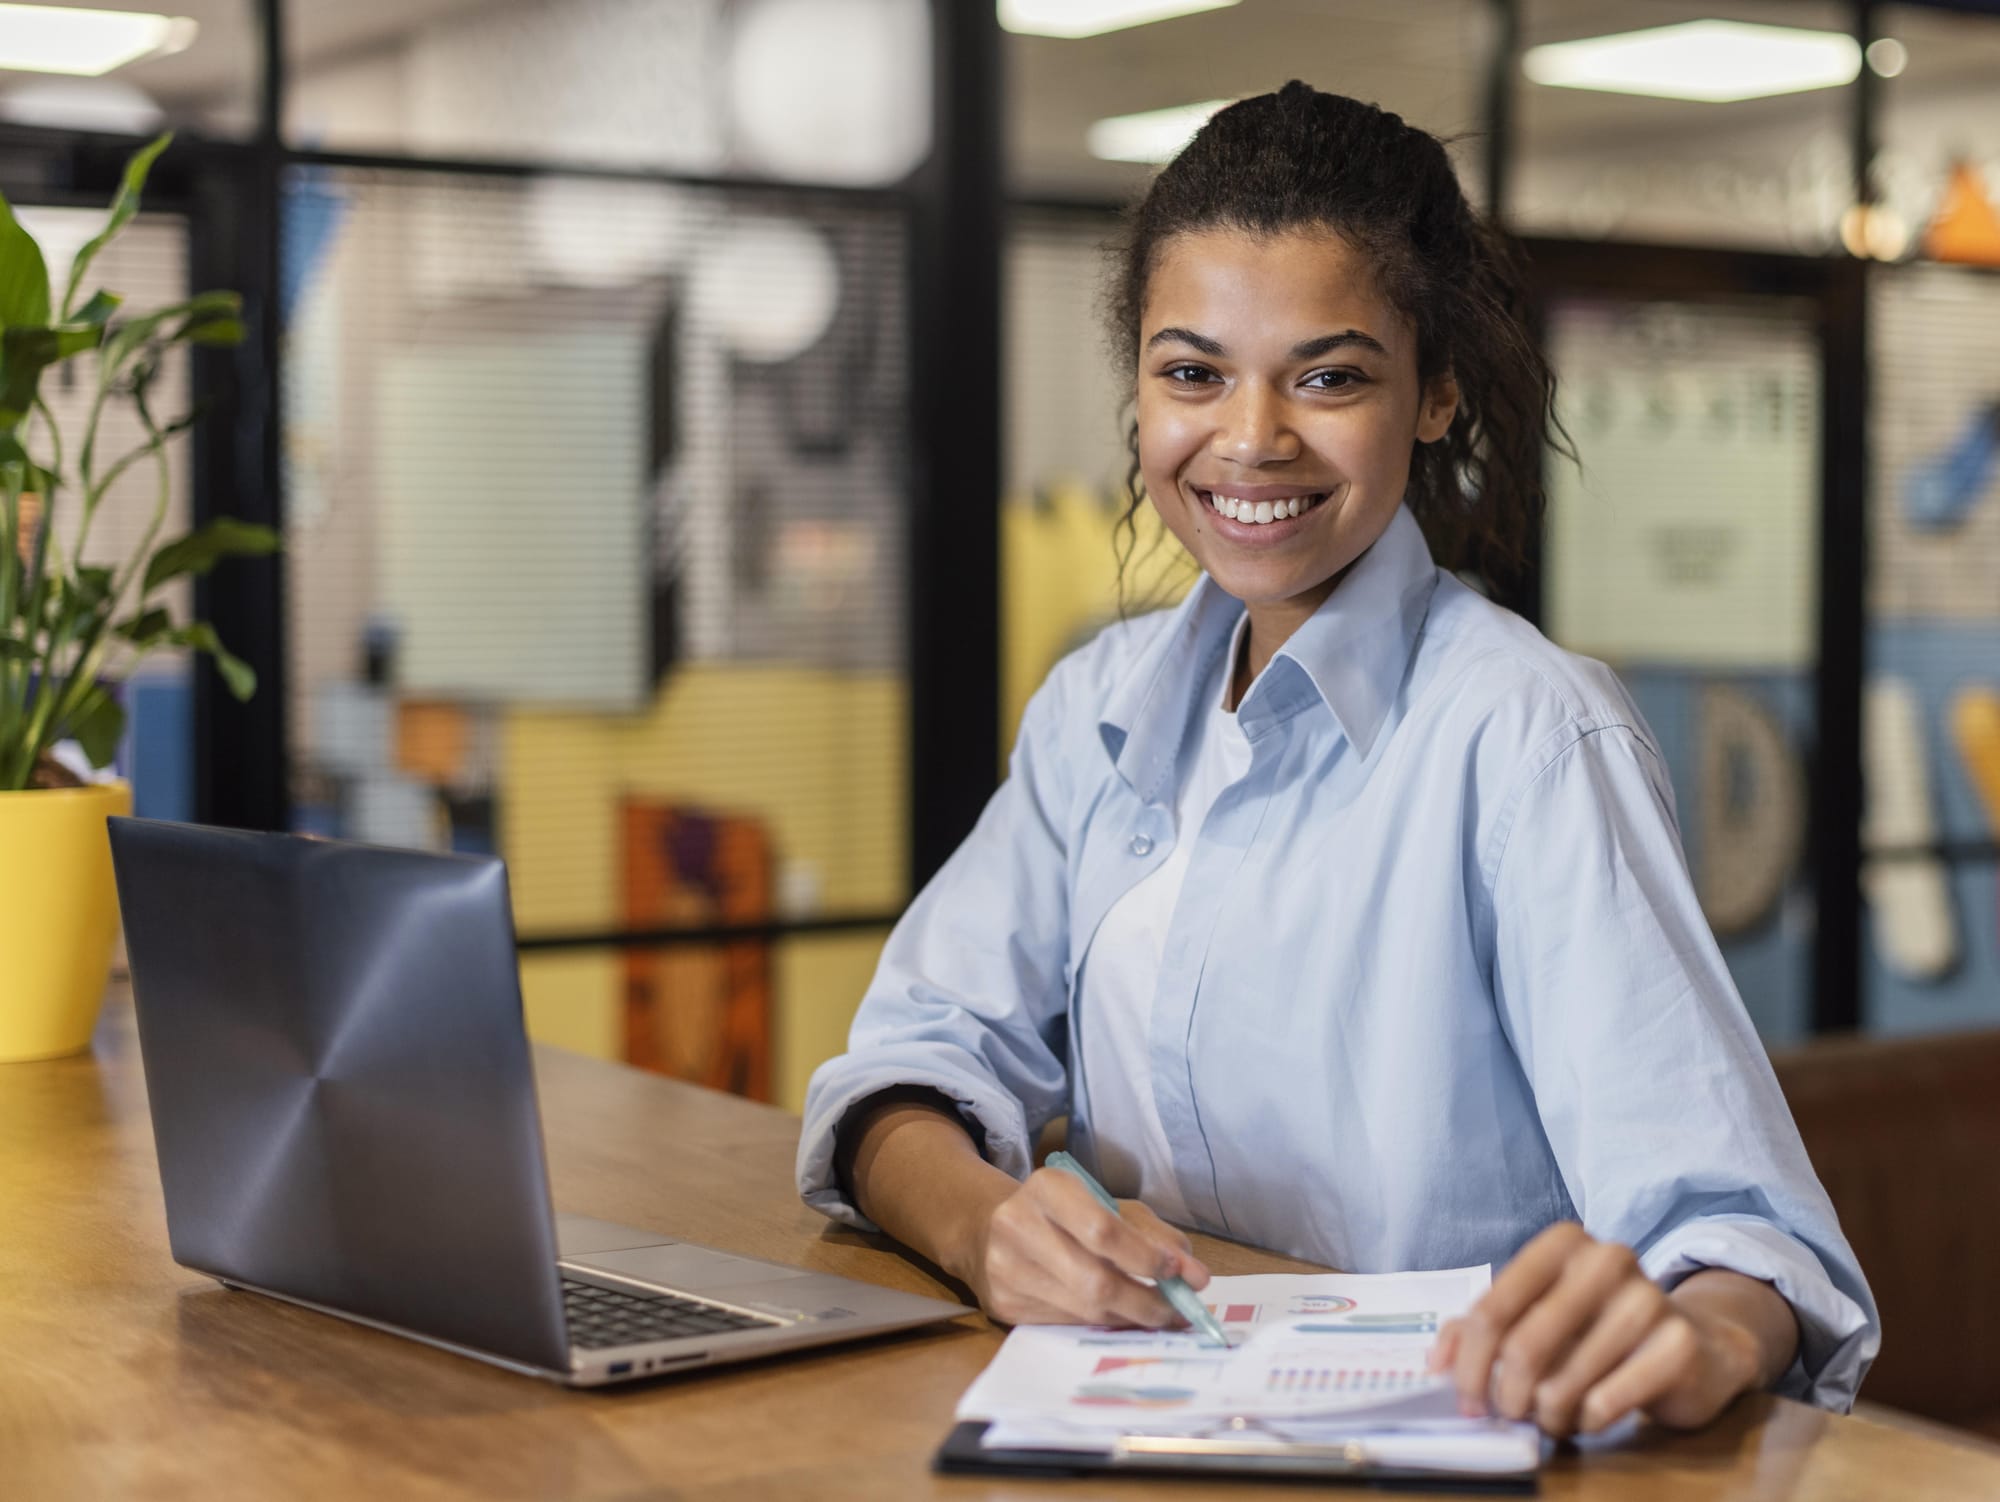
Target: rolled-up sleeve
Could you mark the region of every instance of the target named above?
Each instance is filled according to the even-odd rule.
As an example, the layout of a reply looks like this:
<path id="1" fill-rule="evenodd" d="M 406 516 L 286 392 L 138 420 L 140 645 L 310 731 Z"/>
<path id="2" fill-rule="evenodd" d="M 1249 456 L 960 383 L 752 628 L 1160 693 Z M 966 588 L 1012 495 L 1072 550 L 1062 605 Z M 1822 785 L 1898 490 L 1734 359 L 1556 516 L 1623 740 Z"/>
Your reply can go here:
<path id="1" fill-rule="evenodd" d="M 893 931 L 850 1031 L 847 1051 L 818 1067 L 808 1086 L 797 1166 L 798 1187 L 806 1203 L 838 1221 L 867 1230 L 876 1228 L 844 1197 L 834 1169 L 836 1135 L 853 1106 L 892 1086 L 928 1086 L 959 1105 L 989 1161 L 1019 1178 L 1029 1173 L 1034 1136 L 1067 1106 L 1066 976 L 1068 911 L 1064 827 L 1068 784 L 1062 743 L 1066 669 L 1061 665 L 1029 704 L 1004 783 L 989 801 L 973 831 L 911 905 Z"/>
<path id="2" fill-rule="evenodd" d="M 1726 1268 L 1769 1283 L 1788 1301 L 1802 1331 L 1798 1357 L 1776 1391 L 1835 1411 L 1848 1408 L 1880 1342 L 1875 1302 L 1804 1149 L 1772 1070 L 1698 904 L 1676 834 L 1670 788 L 1656 752 L 1633 724 L 1593 724 L 1551 742 L 1545 760 L 1529 767 L 1496 835 L 1492 871 L 1495 994 L 1571 1199 L 1591 1234 L 1635 1247 L 1648 1274 L 1668 1288 L 1701 1268 Z"/>

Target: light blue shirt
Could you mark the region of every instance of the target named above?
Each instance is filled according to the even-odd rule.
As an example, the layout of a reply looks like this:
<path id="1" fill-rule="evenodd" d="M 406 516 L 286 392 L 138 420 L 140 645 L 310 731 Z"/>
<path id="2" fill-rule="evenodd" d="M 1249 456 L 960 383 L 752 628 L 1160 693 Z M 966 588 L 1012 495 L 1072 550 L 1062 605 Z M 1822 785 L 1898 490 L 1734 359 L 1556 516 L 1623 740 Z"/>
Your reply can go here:
<path id="1" fill-rule="evenodd" d="M 1405 510 L 1254 681 L 1237 712 L 1254 754 L 1197 829 L 1176 830 L 1172 812 L 1190 732 L 1243 606 L 1204 577 L 1179 608 L 1112 627 L 1056 667 L 1027 709 L 1008 775 L 971 834 L 897 924 L 841 1054 L 812 1077 L 797 1170 L 804 1199 L 838 1221 L 873 1229 L 839 1192 L 832 1163 L 836 1129 L 854 1104 L 896 1083 L 930 1086 L 956 1102 L 992 1163 L 1023 1178 L 1040 1128 L 1067 1113 L 1072 1152 L 1098 1170 L 1095 1142 L 1134 1127 L 1093 1118 L 1090 1082 L 1073 1064 L 1080 980 L 1102 915 L 1181 838 L 1196 841 L 1163 951 L 1148 1034 L 1154 1101 L 1194 1226 L 1355 1272 L 1500 1264 L 1561 1218 L 1639 1250 L 1646 1271 L 1667 1286 L 1706 1266 L 1770 1281 L 1798 1314 L 1801 1352 L 1779 1392 L 1845 1409 L 1878 1345 L 1877 1312 L 1698 904 L 1679 843 L 1667 772 L 1650 731 L 1608 669 L 1562 650 L 1434 565 L 1415 519 Z"/>

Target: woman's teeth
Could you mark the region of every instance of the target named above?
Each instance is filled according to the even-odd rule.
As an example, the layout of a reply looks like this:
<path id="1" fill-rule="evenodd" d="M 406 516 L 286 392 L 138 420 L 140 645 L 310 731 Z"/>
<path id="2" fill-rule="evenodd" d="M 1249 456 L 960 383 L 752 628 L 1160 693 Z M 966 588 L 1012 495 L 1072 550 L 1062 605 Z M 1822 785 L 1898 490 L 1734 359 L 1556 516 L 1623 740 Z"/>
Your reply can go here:
<path id="1" fill-rule="evenodd" d="M 1325 498 L 1325 493 L 1304 494 L 1274 501 L 1249 502 L 1204 491 L 1199 493 L 1206 504 L 1226 517 L 1251 524 L 1266 524 L 1289 517 L 1296 517 Z"/>

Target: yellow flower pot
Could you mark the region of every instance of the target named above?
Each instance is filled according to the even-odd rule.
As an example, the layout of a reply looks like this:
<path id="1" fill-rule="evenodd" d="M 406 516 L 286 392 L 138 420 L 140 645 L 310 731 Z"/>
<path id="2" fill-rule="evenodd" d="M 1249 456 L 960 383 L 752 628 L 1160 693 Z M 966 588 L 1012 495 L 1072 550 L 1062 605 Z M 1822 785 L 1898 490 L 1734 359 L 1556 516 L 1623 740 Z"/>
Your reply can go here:
<path id="1" fill-rule="evenodd" d="M 118 928 L 118 910 L 105 820 L 131 811 L 131 786 L 118 782 L 73 789 L 0 792 L 0 1064 L 77 1053 L 89 1046 L 108 979 L 109 963 Z"/>

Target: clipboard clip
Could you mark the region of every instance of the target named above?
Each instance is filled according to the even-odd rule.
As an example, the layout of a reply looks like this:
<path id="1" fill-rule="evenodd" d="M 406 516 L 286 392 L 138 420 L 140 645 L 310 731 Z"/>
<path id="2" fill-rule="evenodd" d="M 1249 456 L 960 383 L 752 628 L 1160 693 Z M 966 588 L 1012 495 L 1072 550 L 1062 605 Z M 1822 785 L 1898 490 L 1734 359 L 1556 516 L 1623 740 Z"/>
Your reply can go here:
<path id="1" fill-rule="evenodd" d="M 1364 1472 L 1373 1468 L 1376 1460 L 1359 1439 L 1349 1439 L 1336 1444 L 1303 1443 L 1293 1439 L 1261 1417 L 1237 1415 L 1223 1420 L 1211 1428 L 1180 1436 L 1128 1434 L 1116 1439 L 1111 1454 L 1114 1462 L 1138 1459 L 1226 1460 L 1233 1459 L 1275 1459 L 1313 1463 L 1316 1469 L 1338 1472 Z"/>

